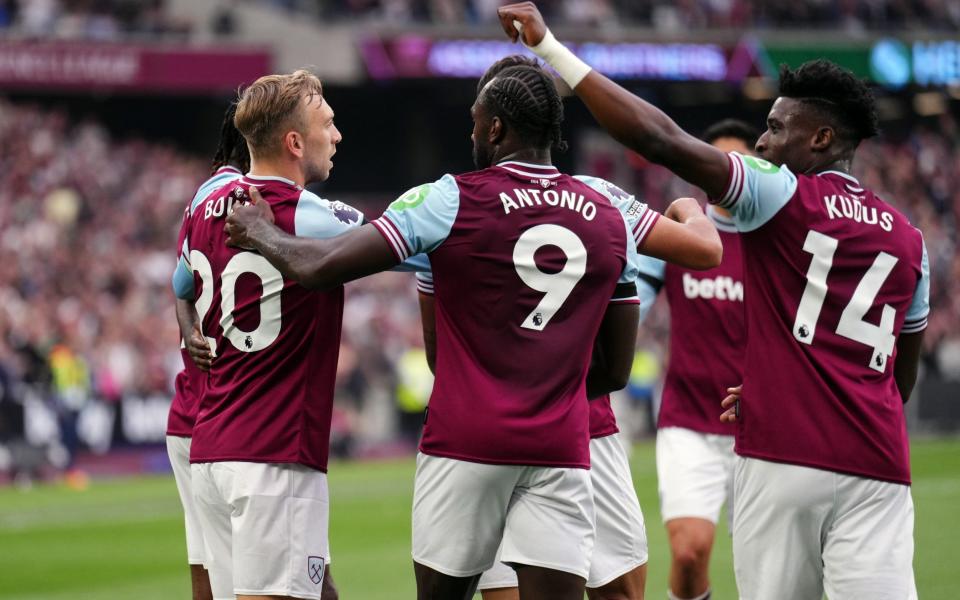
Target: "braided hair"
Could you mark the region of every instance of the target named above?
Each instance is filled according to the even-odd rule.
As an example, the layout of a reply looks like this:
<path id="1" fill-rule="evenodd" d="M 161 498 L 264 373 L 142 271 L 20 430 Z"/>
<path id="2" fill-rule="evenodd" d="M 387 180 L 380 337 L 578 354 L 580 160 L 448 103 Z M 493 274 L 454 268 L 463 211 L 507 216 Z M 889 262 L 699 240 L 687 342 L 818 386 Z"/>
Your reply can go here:
<path id="1" fill-rule="evenodd" d="M 243 172 L 247 172 L 250 167 L 250 158 L 246 141 L 234 124 L 234 118 L 238 102 L 232 102 L 225 113 L 221 128 L 219 144 L 212 161 L 212 172 L 226 165 L 232 165 L 237 167 Z"/>
<path id="2" fill-rule="evenodd" d="M 562 138 L 561 126 L 564 117 L 562 101 L 551 76 L 534 60 L 519 56 L 513 56 L 502 59 L 493 65 L 481 79 L 478 85 L 479 102 L 489 110 L 491 115 L 499 117 L 505 124 L 518 132 L 520 139 L 538 148 L 556 147 L 563 152 L 568 146 Z"/>

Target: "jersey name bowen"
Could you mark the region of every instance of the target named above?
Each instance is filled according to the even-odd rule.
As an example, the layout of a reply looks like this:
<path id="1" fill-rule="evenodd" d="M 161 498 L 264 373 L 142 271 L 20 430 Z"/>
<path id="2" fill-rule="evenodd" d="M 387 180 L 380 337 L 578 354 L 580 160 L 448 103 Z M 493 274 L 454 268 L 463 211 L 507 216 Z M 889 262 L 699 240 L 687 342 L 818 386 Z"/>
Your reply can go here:
<path id="1" fill-rule="evenodd" d="M 596 217 L 597 207 L 591 200 L 585 200 L 585 196 L 566 190 L 554 190 L 524 189 L 514 188 L 512 192 L 516 200 L 504 192 L 500 192 L 500 199 L 503 205 L 505 214 L 509 214 L 513 210 L 530 207 L 546 205 L 552 207 L 566 208 L 579 213 L 586 221 L 591 221 Z"/>

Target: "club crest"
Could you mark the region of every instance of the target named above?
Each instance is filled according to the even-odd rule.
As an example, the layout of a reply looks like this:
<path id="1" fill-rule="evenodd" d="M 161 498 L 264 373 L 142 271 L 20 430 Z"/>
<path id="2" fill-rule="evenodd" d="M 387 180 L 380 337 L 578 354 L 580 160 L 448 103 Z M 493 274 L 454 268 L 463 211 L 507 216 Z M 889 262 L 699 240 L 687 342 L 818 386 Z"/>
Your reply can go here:
<path id="1" fill-rule="evenodd" d="M 308 576 L 311 582 L 317 585 L 320 585 L 323 579 L 325 567 L 325 560 L 323 557 L 313 556 L 308 556 Z"/>

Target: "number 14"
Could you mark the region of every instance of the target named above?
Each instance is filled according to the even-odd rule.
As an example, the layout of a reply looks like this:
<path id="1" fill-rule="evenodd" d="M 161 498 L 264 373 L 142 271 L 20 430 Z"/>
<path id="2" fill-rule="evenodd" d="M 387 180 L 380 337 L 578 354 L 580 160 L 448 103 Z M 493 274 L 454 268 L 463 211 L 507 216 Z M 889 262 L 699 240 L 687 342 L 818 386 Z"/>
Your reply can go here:
<path id="1" fill-rule="evenodd" d="M 879 372 L 884 372 L 888 357 L 892 355 L 896 340 L 893 331 L 896 312 L 890 305 L 884 304 L 879 325 L 870 324 L 864 320 L 882 286 L 899 260 L 886 252 L 880 252 L 869 269 L 859 283 L 852 297 L 842 313 L 836 332 L 840 336 L 859 342 L 873 349 L 869 367 Z M 809 345 L 813 342 L 818 321 L 828 289 L 827 280 L 838 243 L 837 239 L 815 231 L 809 231 L 802 250 L 813 255 L 807 274 L 807 283 L 800 302 L 793 328 L 793 335 L 797 341 Z"/>

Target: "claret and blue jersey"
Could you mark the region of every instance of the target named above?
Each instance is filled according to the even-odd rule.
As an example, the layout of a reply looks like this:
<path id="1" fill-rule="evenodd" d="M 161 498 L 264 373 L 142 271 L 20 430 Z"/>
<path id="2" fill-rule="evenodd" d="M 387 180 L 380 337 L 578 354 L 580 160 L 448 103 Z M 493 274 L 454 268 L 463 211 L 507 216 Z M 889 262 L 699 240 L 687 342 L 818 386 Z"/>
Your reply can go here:
<path id="1" fill-rule="evenodd" d="M 922 235 L 907 219 L 848 174 L 833 171 L 801 176 L 757 158 L 731 153 L 729 182 L 717 205 L 728 208 L 740 232 L 744 259 L 747 341 L 737 452 L 745 456 L 802 465 L 898 483 L 909 484 L 909 452 L 902 402 L 893 374 L 897 335 L 924 330 L 929 309 L 929 267 Z"/>
<path id="2" fill-rule="evenodd" d="M 549 166 L 509 162 L 460 176 L 447 175 L 435 182 L 412 189 L 392 204 L 381 218 L 373 222 L 400 261 L 413 254 L 428 252 L 434 281 L 421 281 L 421 289 L 431 290 L 436 296 L 437 359 L 435 384 L 421 446 L 423 453 L 476 462 L 589 468 L 588 404 L 585 400 L 585 378 L 597 332 L 609 301 L 636 302 L 637 253 L 632 231 L 608 195 Z"/>

